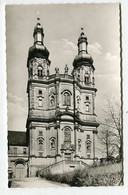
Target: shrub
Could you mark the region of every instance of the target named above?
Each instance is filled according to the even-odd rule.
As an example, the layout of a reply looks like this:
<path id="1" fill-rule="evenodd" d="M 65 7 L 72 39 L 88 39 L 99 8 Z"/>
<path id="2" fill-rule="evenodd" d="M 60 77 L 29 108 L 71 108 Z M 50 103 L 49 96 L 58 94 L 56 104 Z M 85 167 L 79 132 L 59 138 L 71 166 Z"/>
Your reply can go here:
<path id="1" fill-rule="evenodd" d="M 70 185 L 72 181 L 72 177 L 73 177 L 72 173 L 64 173 L 63 175 L 62 173 L 61 183 L 65 183 Z"/>
<path id="2" fill-rule="evenodd" d="M 72 179 L 71 186 L 84 186 L 86 178 L 88 177 L 88 174 L 81 170 L 76 170 L 74 174 Z"/>
<path id="3" fill-rule="evenodd" d="M 106 170 L 106 166 L 102 167 L 100 165 L 99 169 L 98 167 L 93 168 L 85 169 L 74 170 L 73 172 L 60 174 L 53 174 L 48 170 L 42 171 L 40 174 L 40 176 L 46 178 L 46 179 L 62 183 L 64 183 L 68 184 L 72 186 L 79 186 L 77 187 L 84 186 L 108 186 L 121 185 L 122 183 L 122 173 L 120 169 L 120 171 L 112 172 L 113 171 L 109 169 L 113 167 L 108 167 Z"/>

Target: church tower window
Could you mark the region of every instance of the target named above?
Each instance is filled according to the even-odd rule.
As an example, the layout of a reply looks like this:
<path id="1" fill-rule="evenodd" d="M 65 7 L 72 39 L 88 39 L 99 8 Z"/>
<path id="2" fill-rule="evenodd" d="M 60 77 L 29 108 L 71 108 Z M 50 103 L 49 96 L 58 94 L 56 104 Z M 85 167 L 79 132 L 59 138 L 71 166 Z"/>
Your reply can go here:
<path id="1" fill-rule="evenodd" d="M 38 105 L 39 107 L 43 107 L 43 102 L 42 97 L 39 97 L 38 101 Z"/>
<path id="2" fill-rule="evenodd" d="M 40 90 L 38 91 L 39 95 L 42 95 L 42 90 Z"/>
<path id="3" fill-rule="evenodd" d="M 71 132 L 69 128 L 67 126 L 64 130 L 64 142 L 69 143 L 71 142 Z"/>
<path id="4" fill-rule="evenodd" d="M 66 106 L 71 106 L 71 92 L 67 90 L 63 92 L 63 105 Z"/>
<path id="5" fill-rule="evenodd" d="M 85 76 L 85 84 L 89 85 L 87 84 L 89 84 L 89 75 L 87 73 Z"/>
<path id="6" fill-rule="evenodd" d="M 38 69 L 38 76 L 43 76 L 43 70 L 41 66 L 39 66 Z"/>
<path id="7" fill-rule="evenodd" d="M 89 101 L 89 96 L 86 96 L 86 101 Z"/>
<path id="8" fill-rule="evenodd" d="M 27 154 L 27 148 L 23 148 L 23 154 Z"/>
<path id="9" fill-rule="evenodd" d="M 89 104 L 86 104 L 86 112 L 89 112 Z"/>

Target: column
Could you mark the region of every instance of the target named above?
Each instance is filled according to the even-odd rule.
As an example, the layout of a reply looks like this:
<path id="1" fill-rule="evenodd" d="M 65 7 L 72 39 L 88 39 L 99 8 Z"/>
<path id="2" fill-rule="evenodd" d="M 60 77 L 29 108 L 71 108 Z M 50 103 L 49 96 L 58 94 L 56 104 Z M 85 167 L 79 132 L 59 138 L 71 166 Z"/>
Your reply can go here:
<path id="1" fill-rule="evenodd" d="M 61 152 L 60 153 L 61 145 L 61 136 L 60 127 L 60 123 L 58 120 L 56 125 L 57 133 L 57 162 L 60 158 Z"/>
<path id="2" fill-rule="evenodd" d="M 30 149 L 29 147 L 30 152 L 30 156 L 36 155 L 35 154 L 35 126 L 32 126 L 31 124 L 29 131 L 30 129 Z"/>
<path id="3" fill-rule="evenodd" d="M 46 156 L 49 156 L 50 154 L 50 139 L 49 141 L 50 135 L 50 127 L 48 125 L 46 128 Z"/>
<path id="4" fill-rule="evenodd" d="M 49 107 L 49 88 L 47 86 L 46 91 L 46 106 L 47 104 L 46 109 L 49 109 L 50 105 Z"/>
<path id="5" fill-rule="evenodd" d="M 31 124 L 30 129 L 29 127 L 30 135 L 30 143 L 29 148 L 30 152 L 29 161 L 30 166 L 29 169 L 29 175 L 30 177 L 35 176 L 36 176 L 36 168 L 35 153 L 35 131 L 36 127 L 35 126 Z"/>
<path id="6" fill-rule="evenodd" d="M 92 106 L 93 114 L 95 114 L 95 93 L 93 91 L 92 96 Z"/>
<path id="7" fill-rule="evenodd" d="M 56 108 L 59 108 L 59 80 L 56 80 L 55 88 L 56 92 Z"/>
<path id="8" fill-rule="evenodd" d="M 96 132 L 94 130 L 93 132 L 93 160 L 95 160 L 95 136 Z"/>
<path id="9" fill-rule="evenodd" d="M 74 132 L 74 140 L 75 150 L 75 154 L 76 158 L 75 158 L 77 161 L 78 157 L 78 145 L 77 141 L 78 141 L 77 135 L 78 131 L 78 123 L 75 123 Z"/>

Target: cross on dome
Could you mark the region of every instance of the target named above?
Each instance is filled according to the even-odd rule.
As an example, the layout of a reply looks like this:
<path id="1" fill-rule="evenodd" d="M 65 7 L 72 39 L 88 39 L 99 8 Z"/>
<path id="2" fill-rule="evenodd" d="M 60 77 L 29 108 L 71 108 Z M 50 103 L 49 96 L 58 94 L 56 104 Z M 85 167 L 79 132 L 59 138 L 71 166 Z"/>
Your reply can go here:
<path id="1" fill-rule="evenodd" d="M 37 19 L 39 22 L 40 18 L 40 13 L 41 12 L 37 11 Z"/>
<path id="2" fill-rule="evenodd" d="M 84 29 L 85 28 L 81 27 L 81 35 L 84 35 Z"/>

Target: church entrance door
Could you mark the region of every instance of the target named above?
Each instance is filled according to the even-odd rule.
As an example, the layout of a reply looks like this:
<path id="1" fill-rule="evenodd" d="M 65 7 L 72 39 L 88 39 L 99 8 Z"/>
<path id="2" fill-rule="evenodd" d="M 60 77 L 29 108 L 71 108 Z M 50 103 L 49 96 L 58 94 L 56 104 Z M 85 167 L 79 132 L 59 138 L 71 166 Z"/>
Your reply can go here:
<path id="1" fill-rule="evenodd" d="M 15 174 L 16 178 L 24 178 L 25 176 L 25 166 L 22 164 L 17 164 L 16 167 L 16 176 Z"/>

